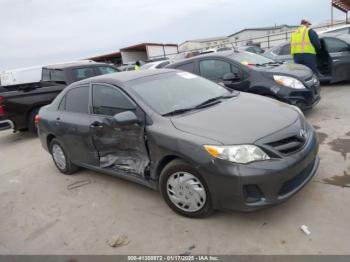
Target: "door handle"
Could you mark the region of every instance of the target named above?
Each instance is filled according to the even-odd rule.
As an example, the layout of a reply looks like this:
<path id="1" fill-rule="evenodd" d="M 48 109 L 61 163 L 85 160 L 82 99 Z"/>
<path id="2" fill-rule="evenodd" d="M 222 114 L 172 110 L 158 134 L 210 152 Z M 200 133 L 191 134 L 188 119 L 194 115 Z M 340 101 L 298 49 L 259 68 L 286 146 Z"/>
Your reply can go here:
<path id="1" fill-rule="evenodd" d="M 97 121 L 93 122 L 90 126 L 90 127 L 95 129 L 99 129 L 103 128 L 103 124 L 101 122 Z"/>

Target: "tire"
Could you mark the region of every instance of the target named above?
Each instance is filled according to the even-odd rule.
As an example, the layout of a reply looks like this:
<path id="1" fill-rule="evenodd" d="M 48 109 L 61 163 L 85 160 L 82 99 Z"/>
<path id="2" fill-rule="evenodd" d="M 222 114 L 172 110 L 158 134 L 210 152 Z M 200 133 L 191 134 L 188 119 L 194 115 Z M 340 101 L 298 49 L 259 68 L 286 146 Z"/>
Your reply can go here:
<path id="1" fill-rule="evenodd" d="M 32 110 L 29 114 L 27 121 L 28 121 L 27 123 L 28 129 L 31 133 L 36 134 L 37 134 L 37 127 L 35 123 L 35 117 L 38 113 L 40 108 L 36 108 Z"/>
<path id="2" fill-rule="evenodd" d="M 65 152 L 64 148 L 58 140 L 54 138 L 51 142 L 50 145 L 50 152 L 52 156 L 54 162 L 56 166 L 60 172 L 66 175 L 70 175 L 74 173 L 78 170 L 78 167 L 72 163 Z M 61 155 L 62 156 L 57 156 L 57 155 Z"/>
<path id="3" fill-rule="evenodd" d="M 199 218 L 209 216 L 213 211 L 210 193 L 204 180 L 198 172 L 190 165 L 185 161 L 177 159 L 167 164 L 161 172 L 159 184 L 161 193 L 168 206 L 177 213 L 183 216 L 193 218 Z M 177 183 L 182 180 L 179 184 Z"/>

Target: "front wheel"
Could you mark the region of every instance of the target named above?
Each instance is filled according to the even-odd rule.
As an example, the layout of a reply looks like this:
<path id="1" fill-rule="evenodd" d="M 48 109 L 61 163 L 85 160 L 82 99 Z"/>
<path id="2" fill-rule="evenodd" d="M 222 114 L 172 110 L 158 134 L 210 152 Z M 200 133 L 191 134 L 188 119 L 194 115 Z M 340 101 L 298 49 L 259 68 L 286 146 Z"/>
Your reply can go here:
<path id="1" fill-rule="evenodd" d="M 190 165 L 184 161 L 180 160 L 174 160 L 165 167 L 161 173 L 160 180 L 160 189 L 163 197 L 169 207 L 179 214 L 187 217 L 196 218 L 204 217 L 210 215 L 213 211 L 210 194 L 204 181 L 198 172 Z"/>

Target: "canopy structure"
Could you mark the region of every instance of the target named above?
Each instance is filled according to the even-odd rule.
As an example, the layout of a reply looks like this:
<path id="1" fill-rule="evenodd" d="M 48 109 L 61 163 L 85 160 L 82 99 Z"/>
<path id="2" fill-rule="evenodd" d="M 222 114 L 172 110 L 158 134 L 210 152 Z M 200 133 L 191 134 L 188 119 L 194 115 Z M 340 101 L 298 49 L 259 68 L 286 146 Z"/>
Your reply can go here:
<path id="1" fill-rule="evenodd" d="M 332 5 L 331 16 L 331 20 L 333 25 L 333 8 L 335 8 L 345 13 L 346 15 L 346 23 L 348 23 L 348 13 L 350 10 L 350 0 L 332 0 L 331 5 Z"/>

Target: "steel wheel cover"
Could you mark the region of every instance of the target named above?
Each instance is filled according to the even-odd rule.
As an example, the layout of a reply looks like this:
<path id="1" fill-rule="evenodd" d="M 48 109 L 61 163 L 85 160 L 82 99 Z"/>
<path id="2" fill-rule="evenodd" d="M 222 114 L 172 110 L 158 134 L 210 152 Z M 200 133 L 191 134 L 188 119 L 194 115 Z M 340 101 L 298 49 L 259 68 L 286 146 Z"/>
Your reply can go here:
<path id="1" fill-rule="evenodd" d="M 167 181 L 167 193 L 169 198 L 174 205 L 180 209 L 187 212 L 194 212 L 198 211 L 205 205 L 206 201 L 206 191 L 202 183 L 193 175 L 187 172 L 176 172 L 169 177 Z"/>
<path id="2" fill-rule="evenodd" d="M 62 170 L 64 170 L 66 167 L 66 158 L 64 153 L 62 149 L 59 145 L 55 144 L 54 144 L 52 148 L 52 152 L 54 160 L 57 166 Z"/>

